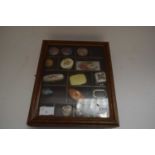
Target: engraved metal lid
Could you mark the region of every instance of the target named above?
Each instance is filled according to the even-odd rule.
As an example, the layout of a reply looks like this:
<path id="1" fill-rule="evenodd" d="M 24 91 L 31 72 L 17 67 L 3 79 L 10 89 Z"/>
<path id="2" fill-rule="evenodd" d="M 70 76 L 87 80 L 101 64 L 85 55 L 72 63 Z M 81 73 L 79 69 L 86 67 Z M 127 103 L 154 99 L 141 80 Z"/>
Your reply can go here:
<path id="1" fill-rule="evenodd" d="M 56 47 L 50 47 L 49 50 L 49 54 L 55 56 L 53 55 L 58 55 L 59 53 L 59 49 Z"/>
<path id="2" fill-rule="evenodd" d="M 62 48 L 61 51 L 63 55 L 67 56 L 72 54 L 72 49 L 70 48 L 64 47 L 66 48 Z"/>
<path id="3" fill-rule="evenodd" d="M 87 56 L 88 54 L 88 49 L 83 47 L 81 47 L 77 49 L 77 54 L 80 56 Z"/>

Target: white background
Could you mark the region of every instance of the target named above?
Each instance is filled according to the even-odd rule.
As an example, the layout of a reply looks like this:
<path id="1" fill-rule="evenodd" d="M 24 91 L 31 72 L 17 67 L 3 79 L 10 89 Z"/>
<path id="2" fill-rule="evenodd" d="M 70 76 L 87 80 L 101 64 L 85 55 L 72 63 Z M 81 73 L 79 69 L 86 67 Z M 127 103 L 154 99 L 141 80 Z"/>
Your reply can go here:
<path id="1" fill-rule="evenodd" d="M 0 128 L 29 128 L 26 124 L 34 83 L 35 75 L 40 52 L 42 40 L 46 39 L 49 40 L 83 40 L 106 41 L 110 43 L 112 61 L 116 93 L 120 123 L 120 128 L 155 128 L 155 85 L 155 27 L 0 27 L 0 74 L 1 72 L 0 81 Z"/>
<path id="2" fill-rule="evenodd" d="M 85 0 L 36 0 L 0 0 L 0 25 L 16 25 L 20 26 L 29 25 L 52 26 L 62 25 L 70 26 L 75 25 L 79 26 L 88 25 L 123 26 L 154 26 L 155 24 L 154 0 L 103 0 L 93 0 L 89 1 Z M 123 36 L 119 33 L 123 34 L 122 30 L 116 31 L 112 30 L 104 30 L 104 39 L 114 43 L 111 44 L 111 49 L 115 78 L 116 92 L 119 109 L 121 128 L 129 126 L 131 124 L 137 127 L 144 126 L 149 128 L 154 127 L 153 115 L 154 100 L 153 89 L 154 85 L 153 80 L 154 76 L 154 72 L 152 72 L 154 63 L 154 52 L 150 53 L 154 47 L 154 34 L 153 30 L 144 30 L 146 31 L 135 30 L 140 33 L 126 31 Z M 154 130 L 73 130 L 1 130 L 0 133 L 1 138 L 0 143 L 1 148 L 0 151 L 1 154 L 35 154 L 39 155 L 46 154 L 79 154 L 87 154 L 91 155 L 98 154 L 122 154 L 130 154 L 154 154 Z M 25 120 L 20 122 L 20 126 L 26 128 L 25 121 L 28 110 L 28 104 L 32 91 L 32 87 L 34 80 L 32 75 L 36 68 L 39 55 L 40 46 L 42 38 L 53 38 L 46 30 L 45 34 L 41 29 L 39 35 L 36 31 L 32 32 L 32 35 L 36 37 L 32 45 L 34 49 L 30 46 L 31 34 L 24 33 L 26 37 L 21 37 L 22 39 L 29 38 L 27 44 L 23 43 L 20 47 L 21 51 L 14 45 L 16 41 L 13 42 L 11 47 L 17 52 L 17 51 L 22 54 L 20 56 L 16 53 L 21 59 L 18 60 L 15 55 L 11 60 L 10 56 L 5 57 L 1 57 L 0 69 L 4 70 L 4 65 L 7 62 L 5 74 L 0 74 L 0 86 L 5 88 L 0 88 L 0 97 L 7 101 L 6 104 L 0 102 L 0 112 L 2 112 L 0 120 L 4 120 L 2 126 L 18 126 L 19 122 L 14 120 Z M 21 64 L 22 60 L 25 60 L 25 55 L 21 56 L 23 54 L 22 50 L 22 46 L 32 50 L 27 50 L 33 60 L 30 61 L 29 67 L 26 62 L 27 70 L 24 69 L 24 75 L 20 74 L 17 85 L 13 80 L 7 84 L 9 77 L 3 75 L 11 75 L 12 79 L 16 77 L 14 74 L 14 70 L 8 69 L 7 65 L 11 64 L 10 68 L 18 70 L 17 63 Z M 130 51 L 126 56 L 121 54 L 125 59 L 118 57 L 117 53 L 122 53 L 127 50 L 126 46 L 130 48 L 133 47 L 133 51 L 137 51 L 136 60 L 136 65 L 132 65 L 129 61 L 125 62 L 130 55 Z M 0 49 L 4 49 L 6 42 L 11 43 L 14 37 L 20 39 L 19 34 L 8 38 L 6 37 L 3 38 L 4 34 L 0 32 L 1 40 L 2 40 Z M 123 64 L 124 68 L 127 68 L 129 72 L 127 73 L 126 69 L 122 70 L 123 75 L 125 80 L 123 85 L 117 85 L 121 82 L 122 76 L 116 72 L 116 61 L 118 65 Z M 131 87 L 133 84 L 136 89 L 132 89 L 132 91 L 138 92 L 140 97 L 132 98 Z M 139 107 L 141 99 L 143 105 L 140 111 L 142 119 L 136 113 L 137 105 Z M 103 33 L 91 31 L 87 36 L 98 35 L 103 37 Z M 130 72 L 138 73 L 132 78 L 125 79 Z M 143 50 L 141 58 L 139 57 L 140 49 L 140 44 L 144 50 L 145 48 L 145 55 Z M 123 49 L 126 49 L 121 51 L 122 46 L 118 46 L 118 42 L 123 42 L 125 43 Z M 4 115 L 3 109 L 6 112 L 12 111 L 13 115 Z M 145 76 L 139 77 L 138 72 L 140 67 L 141 76 L 144 69 Z M 21 109 L 21 111 L 15 110 L 15 108 L 11 110 L 14 104 L 18 105 L 17 109 Z M 145 91 L 153 91 L 150 95 L 146 95 Z M 129 103 L 129 101 L 133 100 L 137 103 L 134 108 L 134 103 Z M 130 114 L 131 118 L 127 116 L 132 109 L 136 110 Z M 82 39 L 95 39 L 89 37 L 83 36 Z M 0 50 L 0 56 L 3 55 L 5 50 Z M 124 92 L 129 85 L 130 91 Z M 24 89 L 18 86 L 19 84 L 24 85 Z M 78 36 L 82 36 L 82 34 L 75 31 Z M 128 41 L 134 46 L 129 47 Z M 9 30 L 7 35 L 4 36 L 8 36 L 11 34 Z M 143 80 L 145 85 L 138 85 L 142 83 Z M 4 84 L 9 85 L 11 82 L 11 86 L 4 86 Z M 125 37 L 126 33 L 131 35 Z M 135 82 L 129 84 L 131 80 Z M 119 94 L 125 94 L 129 94 L 123 96 Z M 22 102 L 15 103 L 17 100 Z M 75 39 L 73 34 L 73 37 L 68 37 Z M 78 41 L 81 37 L 77 37 Z M 6 59 L 5 63 L 1 63 Z M 18 91 L 22 89 L 22 93 Z M 5 125 L 6 121 L 9 125 Z M 126 101 L 128 105 L 126 108 Z M 133 118 L 136 114 L 138 116 Z M 141 124 L 137 121 L 140 120 Z M 123 91 L 121 87 L 124 87 Z M 19 112 L 16 114 L 13 112 Z M 5 91 L 8 95 L 4 93 Z"/>

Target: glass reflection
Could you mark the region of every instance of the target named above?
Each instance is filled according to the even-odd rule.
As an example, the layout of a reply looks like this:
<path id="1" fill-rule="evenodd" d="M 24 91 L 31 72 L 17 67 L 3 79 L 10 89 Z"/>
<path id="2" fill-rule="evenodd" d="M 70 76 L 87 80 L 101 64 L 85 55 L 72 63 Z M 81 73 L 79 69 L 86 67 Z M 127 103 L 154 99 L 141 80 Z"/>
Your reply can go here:
<path id="1" fill-rule="evenodd" d="M 109 110 L 108 99 L 106 98 L 89 98 L 85 99 L 79 99 L 76 106 L 76 114 L 77 116 L 90 117 L 100 117 L 105 118 L 109 117 Z"/>

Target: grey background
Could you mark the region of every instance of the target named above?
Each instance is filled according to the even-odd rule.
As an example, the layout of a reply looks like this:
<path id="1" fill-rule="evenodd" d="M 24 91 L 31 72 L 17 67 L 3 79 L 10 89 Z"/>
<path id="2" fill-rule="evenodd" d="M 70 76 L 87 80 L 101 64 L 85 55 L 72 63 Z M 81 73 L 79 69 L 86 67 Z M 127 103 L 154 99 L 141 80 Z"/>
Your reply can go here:
<path id="1" fill-rule="evenodd" d="M 0 128 L 30 128 L 26 124 L 32 93 L 35 78 L 34 77 L 36 70 L 40 52 L 42 40 L 53 40 L 82 40 L 105 41 L 110 42 L 110 45 L 114 77 L 120 124 L 120 128 L 155 128 L 155 51 L 155 27 L 0 27 Z"/>

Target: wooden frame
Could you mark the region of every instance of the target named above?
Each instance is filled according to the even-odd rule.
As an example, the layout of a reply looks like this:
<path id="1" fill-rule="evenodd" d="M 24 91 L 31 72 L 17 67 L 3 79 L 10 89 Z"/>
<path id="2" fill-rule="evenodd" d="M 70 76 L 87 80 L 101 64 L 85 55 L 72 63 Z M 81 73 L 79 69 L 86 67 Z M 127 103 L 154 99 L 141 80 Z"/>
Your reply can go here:
<path id="1" fill-rule="evenodd" d="M 43 126 L 75 128 L 108 128 L 120 126 L 119 125 L 117 107 L 114 86 L 113 75 L 110 55 L 109 46 L 108 42 L 77 41 L 64 41 L 44 40 L 42 44 L 41 54 L 39 60 L 35 83 L 33 92 L 32 99 L 27 122 L 31 126 Z M 69 60 L 65 58 L 70 58 L 68 67 L 66 61 Z M 96 95 L 94 100 L 93 92 Z M 95 109 L 89 107 L 94 106 L 95 104 Z M 106 102 L 102 103 L 102 98 Z M 56 80 L 60 81 L 58 82 L 52 82 Z M 53 74 L 56 74 L 56 79 L 55 78 Z M 99 89 L 99 93 L 95 93 L 98 91 Z M 87 104 L 85 103 L 87 98 Z M 101 76 L 98 74 L 102 74 Z M 86 97 L 88 94 L 88 98 Z M 76 98 L 78 95 L 78 99 Z"/>

